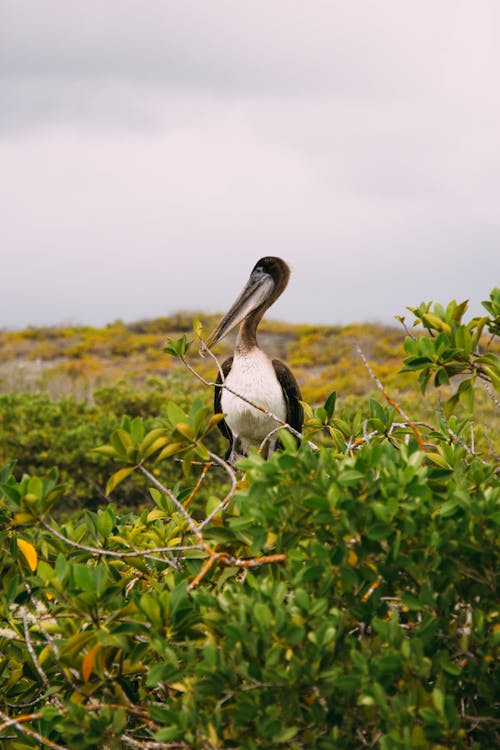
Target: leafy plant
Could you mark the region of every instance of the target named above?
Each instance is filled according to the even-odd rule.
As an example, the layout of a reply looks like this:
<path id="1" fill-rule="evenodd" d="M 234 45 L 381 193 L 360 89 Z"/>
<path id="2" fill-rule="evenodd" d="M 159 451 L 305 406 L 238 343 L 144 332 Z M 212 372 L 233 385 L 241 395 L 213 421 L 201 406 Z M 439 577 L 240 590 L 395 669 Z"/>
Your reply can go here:
<path id="1" fill-rule="evenodd" d="M 493 334 L 498 333 L 500 322 L 500 289 L 494 289 L 490 296 L 490 300 L 482 304 L 491 315 L 473 318 L 467 325 L 461 321 L 468 306 L 467 300 L 458 305 L 454 300 L 445 308 L 439 304 L 423 303 L 417 308 L 408 308 L 416 317 L 415 325 L 422 325 L 430 335 L 416 338 L 410 336 L 405 339 L 405 350 L 409 356 L 405 359 L 403 371 L 421 371 L 418 380 L 424 393 L 432 376 L 435 387 L 450 385 L 450 379 L 456 376 L 462 376 L 459 384 L 454 393 L 448 399 L 444 410 L 449 417 L 460 400 L 466 403 L 469 409 L 473 408 L 475 380 L 479 379 L 498 388 L 500 387 L 500 360 L 495 352 L 482 352 L 480 346 L 485 327 Z"/>
<path id="2" fill-rule="evenodd" d="M 160 417 L 132 414 L 110 426 L 106 441 L 91 455 L 108 466 L 108 492 L 114 497 L 124 485 L 147 484 L 150 501 L 130 510 L 109 501 L 61 515 L 57 507 L 69 502 L 57 470 L 19 474 L 11 461 L 0 472 L 0 742 L 4 750 L 116 748 L 159 750 L 245 748 L 249 750 L 375 748 L 382 750 L 481 750 L 499 745 L 495 692 L 499 677 L 499 633 L 497 589 L 500 487 L 494 449 L 470 441 L 471 415 L 435 413 L 433 421 L 412 420 L 387 390 L 363 354 L 362 363 L 385 403 L 374 398 L 346 405 L 332 392 L 320 406 L 308 406 L 301 445 L 284 428 L 279 437 L 284 448 L 265 462 L 256 450 L 234 468 L 220 458 L 214 437 L 217 420 L 199 397 L 180 404 L 167 399 Z M 451 306 L 442 311 L 449 332 L 427 316 L 431 343 L 446 335 L 429 356 L 428 370 L 474 364 L 471 389 L 481 380 L 476 350 L 460 347 L 457 335 L 462 313 Z M 171 352 L 187 361 L 188 337 L 170 341 Z M 472 338 L 479 332 L 476 323 L 468 329 Z"/>

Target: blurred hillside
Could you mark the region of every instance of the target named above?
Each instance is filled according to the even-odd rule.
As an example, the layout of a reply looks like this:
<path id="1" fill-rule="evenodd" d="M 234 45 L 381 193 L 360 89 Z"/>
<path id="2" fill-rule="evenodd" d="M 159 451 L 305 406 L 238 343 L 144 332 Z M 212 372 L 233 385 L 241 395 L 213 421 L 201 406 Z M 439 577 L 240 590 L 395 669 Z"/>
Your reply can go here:
<path id="1" fill-rule="evenodd" d="M 170 381 L 181 387 L 183 378 L 189 382 L 189 390 L 200 387 L 182 365 L 162 351 L 167 339 L 191 333 L 194 319 L 202 319 L 206 336 L 219 318 L 181 312 L 174 316 L 128 323 L 118 321 L 101 328 L 84 326 L 31 328 L 14 332 L 0 331 L 0 392 L 46 392 L 53 398 L 70 395 L 79 400 L 92 402 L 95 389 L 123 380 L 139 388 L 148 388 L 153 380 Z M 411 385 L 412 378 L 395 375 L 403 357 L 404 329 L 370 324 L 356 324 L 340 327 L 288 324 L 272 320 L 262 322 L 259 334 L 259 343 L 270 356 L 282 358 L 292 367 L 302 387 L 304 399 L 311 403 L 322 402 L 332 390 L 356 396 L 364 395 L 373 390 L 373 385 L 352 346 L 355 342 L 359 343 L 367 357 L 377 368 L 377 374 L 401 390 Z M 190 354 L 193 365 L 206 377 L 213 378 L 216 369 L 213 360 L 200 358 L 194 347 Z M 215 352 L 218 358 L 223 359 L 232 351 L 233 337 L 218 345 Z"/>
<path id="2" fill-rule="evenodd" d="M 193 340 L 193 320 L 203 320 L 203 336 L 207 337 L 219 318 L 181 312 L 173 316 L 127 324 L 118 321 L 101 328 L 83 326 L 30 328 L 14 332 L 0 331 L 0 466 L 14 460 L 16 474 L 45 472 L 58 465 L 61 478 L 71 488 L 73 504 L 102 501 L 110 465 L 92 449 L 107 441 L 124 416 L 144 418 L 149 430 L 159 426 L 166 417 L 170 400 L 189 411 L 196 395 L 210 405 L 214 390 L 206 386 L 179 361 L 163 351 L 168 338 L 178 338 L 185 334 Z M 322 405 L 333 390 L 337 392 L 338 413 L 349 420 L 369 397 L 384 402 L 384 397 L 362 363 L 355 345 L 359 346 L 389 394 L 412 419 L 434 423 L 439 409 L 436 389 L 430 385 L 424 397 L 418 389 L 415 372 L 400 372 L 404 356 L 405 329 L 371 324 L 354 324 L 343 327 L 296 325 L 264 320 L 259 333 L 260 344 L 270 356 L 282 358 L 291 366 L 301 386 L 304 400 L 311 405 Z M 482 388 L 478 388 L 475 407 L 477 430 L 469 438 L 480 448 L 490 452 L 498 434 L 499 421 L 492 402 Z M 188 359 L 197 372 L 210 382 L 216 378 L 217 368 L 212 357 L 200 357 L 195 342 L 188 351 Z M 120 502 L 135 505 L 145 501 L 147 490 L 140 497 L 132 483 L 124 482 L 117 491 Z M 215 353 L 220 361 L 230 354 L 235 336 L 216 346 Z M 225 450 L 217 430 L 210 436 L 215 450 Z"/>

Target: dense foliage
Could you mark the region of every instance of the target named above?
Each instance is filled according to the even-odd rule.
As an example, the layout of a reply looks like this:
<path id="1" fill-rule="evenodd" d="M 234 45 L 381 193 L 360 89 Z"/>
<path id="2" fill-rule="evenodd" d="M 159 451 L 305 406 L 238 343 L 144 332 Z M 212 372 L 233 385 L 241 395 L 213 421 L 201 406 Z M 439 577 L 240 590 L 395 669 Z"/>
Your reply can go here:
<path id="1" fill-rule="evenodd" d="M 500 492 L 494 446 L 472 440 L 474 420 L 467 412 L 480 379 L 492 390 L 498 383 L 499 359 L 468 344 L 480 328 L 498 334 L 498 295 L 492 294 L 484 321 L 461 322 L 466 308 L 414 308 L 428 335 L 407 337 L 405 370 L 421 373 L 420 387 L 447 390 L 431 421 L 411 420 L 365 362 L 381 399 L 339 405 L 332 393 L 320 407 L 309 407 L 301 446 L 283 430 L 284 449 L 265 462 L 256 451 L 234 469 L 218 457 L 216 419 L 201 398 L 164 401 L 153 416 L 131 412 L 105 434 L 95 429 L 96 442 L 105 441 L 91 456 L 97 472 L 108 466 L 106 492 L 110 499 L 138 480 L 143 504 L 128 510 L 110 501 L 65 515 L 59 508 L 67 502 L 67 488 L 55 469 L 21 476 L 10 463 L 0 473 L 0 741 L 6 750 L 46 747 L 85 750 L 89 748 L 274 748 L 489 749 L 499 744 L 494 691 L 499 679 L 498 654 L 499 631 L 497 594 Z M 169 349 L 185 360 L 188 351 L 185 338 L 170 342 Z"/>

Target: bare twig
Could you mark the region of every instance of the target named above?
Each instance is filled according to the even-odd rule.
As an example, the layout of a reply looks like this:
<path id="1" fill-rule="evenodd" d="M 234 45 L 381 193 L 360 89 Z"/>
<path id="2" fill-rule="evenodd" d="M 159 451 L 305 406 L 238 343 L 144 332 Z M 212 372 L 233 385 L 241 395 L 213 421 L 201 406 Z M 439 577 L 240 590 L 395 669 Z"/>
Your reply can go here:
<path id="1" fill-rule="evenodd" d="M 225 467 L 232 480 L 232 485 L 226 496 L 205 520 L 203 524 L 199 524 L 191 517 L 182 503 L 177 499 L 172 491 L 161 483 L 157 478 L 141 465 L 138 467 L 141 471 L 154 485 L 163 494 L 168 497 L 181 514 L 199 543 L 199 548 L 208 554 L 208 558 L 197 575 L 189 585 L 187 589 L 192 590 L 201 582 L 216 562 L 220 562 L 224 565 L 239 567 L 247 569 L 270 563 L 286 561 L 286 554 L 278 554 L 246 559 L 237 558 L 223 551 L 219 552 L 215 550 L 203 539 L 203 527 L 222 509 L 226 506 L 236 491 L 236 476 L 229 464 L 215 454 L 210 453 L 210 458 L 214 461 Z"/>
<path id="2" fill-rule="evenodd" d="M 282 427 L 283 426 L 279 425 L 278 426 L 272 429 L 264 438 L 261 442 L 258 447 L 258 452 L 260 455 L 264 449 L 266 445 L 266 444 Z"/>
<path id="3" fill-rule="evenodd" d="M 135 739 L 127 735 L 123 735 L 120 739 L 123 744 L 138 750 L 186 750 L 190 747 L 182 741 L 163 742 L 159 741 L 147 740 L 143 741 Z"/>
<path id="4" fill-rule="evenodd" d="M 138 468 L 159 491 L 168 498 L 183 517 L 192 532 L 200 542 L 203 542 L 203 537 L 199 529 L 197 524 L 187 511 L 183 504 L 178 499 L 172 491 L 161 482 L 141 464 Z"/>
<path id="5" fill-rule="evenodd" d="M 237 491 L 237 478 L 234 470 L 228 462 L 211 452 L 208 452 L 212 461 L 220 466 L 226 471 L 230 479 L 231 485 L 229 490 L 223 499 L 219 503 L 199 525 L 198 527 L 201 531 L 220 511 L 225 509 Z"/>
<path id="6" fill-rule="evenodd" d="M 254 568 L 266 564 L 286 561 L 286 555 L 282 553 L 264 556 L 257 558 L 251 558 L 243 559 L 232 556 L 225 552 L 216 552 L 205 545 L 210 552 L 210 556 L 198 574 L 188 586 L 188 590 L 191 590 L 199 584 L 217 561 L 227 566 L 241 567 L 246 570 Z"/>
<path id="7" fill-rule="evenodd" d="M 40 524 L 56 538 L 68 545 L 85 552 L 102 556 L 112 557 L 118 559 L 124 559 L 134 557 L 141 557 L 170 565 L 170 566 L 178 570 L 178 563 L 174 560 L 170 558 L 159 558 L 154 555 L 162 553 L 169 554 L 183 549 L 169 546 L 163 547 L 153 548 L 146 550 L 140 550 L 133 548 L 128 551 L 119 551 L 85 545 L 70 539 L 54 528 L 43 519 L 39 519 Z"/>
<path id="8" fill-rule="evenodd" d="M 393 422 L 387 431 L 387 432 L 382 433 L 378 430 L 367 433 L 362 437 L 354 439 L 351 436 L 350 441 L 353 444 L 348 444 L 346 450 L 351 449 L 357 450 L 365 443 L 369 441 L 378 435 L 383 435 L 390 438 L 396 429 L 405 429 L 413 431 L 409 422 Z M 425 422 L 415 421 L 413 425 L 431 430 L 435 429 L 433 426 Z"/>
<path id="9" fill-rule="evenodd" d="M 488 723 L 491 724 L 496 725 L 500 724 L 500 719 L 496 717 L 492 716 L 477 716 L 464 714 L 462 718 L 469 723 L 477 725 Z"/>
<path id="10" fill-rule="evenodd" d="M 382 383 L 373 370 L 363 352 L 358 342 L 354 345 L 359 355 L 362 362 L 370 376 L 374 381 L 388 403 L 403 417 L 414 434 L 420 449 L 424 452 L 425 448 L 421 435 L 417 428 L 415 423 L 392 398 L 385 389 Z"/>
<path id="11" fill-rule="evenodd" d="M 28 613 L 25 607 L 23 608 L 22 613 L 23 626 L 27 648 L 36 671 L 47 689 L 50 688 L 50 682 L 45 672 L 39 662 L 32 643 L 28 620 Z"/>
<path id="12" fill-rule="evenodd" d="M 404 329 L 409 338 L 410 338 L 415 341 L 417 338 L 409 329 L 406 324 L 404 317 L 400 316 L 396 316 L 396 318 L 400 323 Z"/>
<path id="13" fill-rule="evenodd" d="M 184 356 L 180 356 L 181 360 L 190 372 L 199 380 L 204 384 L 209 387 L 219 388 L 227 390 L 230 393 L 277 422 L 280 428 L 285 428 L 299 439 L 303 438 L 302 433 L 298 431 L 275 414 L 262 406 L 256 404 L 251 400 L 227 386 L 224 380 L 220 383 L 206 380 L 203 376 L 200 375 Z M 207 347 L 204 348 L 209 351 Z"/>
<path id="14" fill-rule="evenodd" d="M 490 382 L 483 379 L 479 379 L 482 385 L 489 397 L 495 405 L 499 408 L 500 408 L 500 402 L 496 396 L 491 386 Z"/>
<path id="15" fill-rule="evenodd" d="M 14 718 L 9 717 L 2 712 L 0 712 L 0 719 L 3 723 L 0 726 L 0 731 L 3 731 L 7 727 L 11 726 L 19 732 L 36 740 L 43 747 L 51 748 L 54 750 L 68 750 L 68 748 L 60 745 L 47 738 L 24 724 L 31 721 L 39 720 L 43 716 L 39 713 L 25 715 Z"/>
<path id="16" fill-rule="evenodd" d="M 186 509 L 192 501 L 199 490 L 203 481 L 207 475 L 212 465 L 210 461 L 203 463 L 203 469 L 201 474 L 195 486 L 190 494 L 183 504 Z"/>
<path id="17" fill-rule="evenodd" d="M 222 367 L 217 357 L 213 353 L 207 346 L 205 342 L 199 336 L 198 338 L 200 344 L 200 348 L 199 352 L 203 358 L 206 353 L 213 359 L 218 369 L 221 380 L 223 383 L 225 380 L 225 378 Z"/>
<path id="18" fill-rule="evenodd" d="M 278 432 L 285 427 L 289 427 L 289 425 L 285 425 L 280 424 L 269 432 L 262 441 L 258 447 L 258 452 L 261 453 L 265 447 L 266 443 L 274 434 Z M 310 440 L 307 440 L 308 444 L 314 452 L 320 449 L 315 443 Z M 288 430 L 297 437 L 299 436 L 293 432 L 293 429 Z"/>
<path id="19" fill-rule="evenodd" d="M 35 612 L 30 611 L 28 619 L 33 620 L 51 648 L 55 659 L 58 663 L 62 674 L 67 682 L 71 687 L 75 691 L 83 694 L 78 686 L 68 674 L 68 670 L 59 663 L 59 649 L 55 640 L 43 625 L 42 618 L 34 613 L 39 611 L 42 606 L 45 610 L 45 605 L 34 596 L 29 584 L 25 581 L 25 587 L 28 593 L 30 599 L 34 607 Z M 61 710 L 63 705 L 55 694 L 54 701 Z M 29 650 L 29 640 L 26 636 L 26 641 Z M 23 623 L 26 631 L 26 625 L 23 618 Z M 52 619 L 51 615 L 48 616 Z"/>
<path id="20" fill-rule="evenodd" d="M 483 432 L 490 451 L 493 457 L 497 463 L 500 463 L 500 457 L 497 452 L 487 429 L 483 424 L 482 426 Z"/>
<path id="21" fill-rule="evenodd" d="M 220 553 L 211 552 L 213 553 L 210 556 L 205 562 L 196 576 L 190 583 L 188 586 L 188 590 L 195 588 L 203 579 L 211 569 L 217 560 L 220 559 Z"/>
<path id="22" fill-rule="evenodd" d="M 458 436 L 451 427 L 446 417 L 442 404 L 440 393 L 438 391 L 437 396 L 438 411 L 441 419 L 448 433 L 455 443 L 464 449 L 468 455 L 478 460 L 485 465 L 489 465 L 489 463 L 478 456 L 474 450 L 474 447 L 469 447 L 466 442 Z"/>

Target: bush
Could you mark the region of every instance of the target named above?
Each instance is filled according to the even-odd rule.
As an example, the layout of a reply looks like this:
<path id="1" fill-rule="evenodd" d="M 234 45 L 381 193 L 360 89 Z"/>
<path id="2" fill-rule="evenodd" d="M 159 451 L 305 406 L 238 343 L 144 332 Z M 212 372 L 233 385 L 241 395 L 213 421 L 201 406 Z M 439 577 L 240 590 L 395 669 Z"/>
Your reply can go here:
<path id="1" fill-rule="evenodd" d="M 106 490 L 112 493 L 136 476 L 149 485 L 151 502 L 142 512 L 119 512 L 114 504 L 76 512 L 59 523 L 53 514 L 65 495 L 55 469 L 42 476 L 14 476 L 11 464 L 0 473 L 0 738 L 6 750 L 36 748 L 249 748 L 379 748 L 383 750 L 478 750 L 499 745 L 494 698 L 499 676 L 497 655 L 499 627 L 496 588 L 500 516 L 498 471 L 489 447 L 479 449 L 465 440 L 472 422 L 457 412 L 459 399 L 430 424 L 414 423 L 386 393 L 387 407 L 376 401 L 338 412 L 334 393 L 318 409 L 309 408 L 301 447 L 285 430 L 280 437 L 285 448 L 265 462 L 256 451 L 239 463 L 240 475 L 219 457 L 213 435 L 218 420 L 198 398 L 188 408 L 169 402 L 159 423 L 128 416 L 95 455 L 116 462 Z M 468 369 L 485 364 L 460 351 L 439 362 L 446 347 L 438 343 L 428 362 L 406 361 L 411 370 L 450 368 L 453 361 Z M 161 479 L 164 465 L 182 468 L 168 487 Z M 185 358 L 186 339 L 169 345 Z M 491 356 L 486 361 L 493 385 L 497 362 Z"/>

